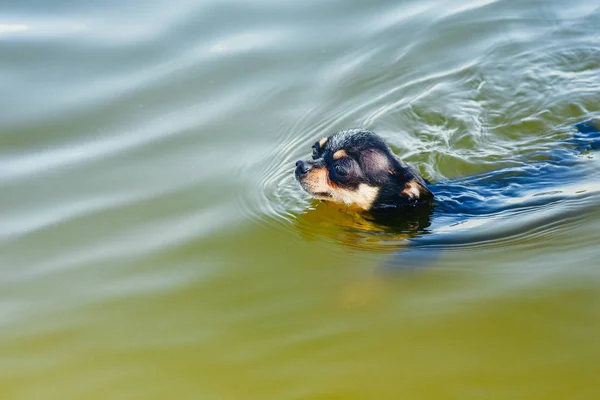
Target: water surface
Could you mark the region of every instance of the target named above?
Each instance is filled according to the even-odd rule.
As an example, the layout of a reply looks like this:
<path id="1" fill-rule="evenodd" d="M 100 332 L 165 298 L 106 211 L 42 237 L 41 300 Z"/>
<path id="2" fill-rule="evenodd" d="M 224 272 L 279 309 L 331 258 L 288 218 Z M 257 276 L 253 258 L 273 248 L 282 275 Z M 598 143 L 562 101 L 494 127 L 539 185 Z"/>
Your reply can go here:
<path id="1" fill-rule="evenodd" d="M 311 202 L 292 179 L 294 161 L 307 156 L 314 141 L 339 129 L 358 127 L 376 131 L 429 180 L 441 183 L 537 160 L 536 155 L 559 149 L 577 121 L 600 116 L 600 9 L 594 1 L 344 1 L 153 1 L 55 2 L 7 0 L 0 9 L 0 395 L 4 399 L 382 399 L 533 399 L 597 399 L 600 351 L 599 287 L 600 173 L 597 153 L 580 154 L 574 166 L 585 178 L 525 189 L 508 212 L 469 214 L 460 220 L 432 219 L 429 234 L 461 234 L 469 240 L 437 249 L 423 267 L 390 274 L 381 267 L 407 250 L 407 234 L 385 231 L 345 209 Z"/>

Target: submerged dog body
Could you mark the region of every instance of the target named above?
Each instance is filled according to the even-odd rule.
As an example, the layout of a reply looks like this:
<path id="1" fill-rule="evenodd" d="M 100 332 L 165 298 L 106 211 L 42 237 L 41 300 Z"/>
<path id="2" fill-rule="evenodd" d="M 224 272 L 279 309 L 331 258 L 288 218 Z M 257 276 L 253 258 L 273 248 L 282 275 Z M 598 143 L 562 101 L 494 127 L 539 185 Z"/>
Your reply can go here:
<path id="1" fill-rule="evenodd" d="M 305 191 L 315 198 L 344 204 L 367 210 L 413 207 L 432 203 L 433 195 L 418 171 L 398 158 L 381 138 L 373 132 L 361 130 L 346 130 L 337 132 L 331 136 L 321 139 L 312 146 L 313 151 L 312 160 L 301 160 L 296 163 L 295 176 Z"/>
<path id="2" fill-rule="evenodd" d="M 570 167 L 576 162 L 578 153 L 600 149 L 600 123 L 594 119 L 575 124 L 573 136 L 564 140 L 565 145 L 574 150 L 557 151 L 547 154 L 544 162 L 535 162 L 535 169 L 522 166 L 507 168 L 440 184 L 430 185 L 419 175 L 418 171 L 395 156 L 387 144 L 375 133 L 358 129 L 340 131 L 313 144 L 313 160 L 296 162 L 295 176 L 305 191 L 315 198 L 354 206 L 367 211 L 390 210 L 416 210 L 432 204 L 434 196 L 431 189 L 435 190 L 437 207 L 453 213 L 476 213 L 482 207 L 481 198 L 515 197 L 519 193 L 513 193 L 514 188 L 534 187 L 539 189 L 543 187 L 568 183 L 570 175 L 577 172 Z"/>

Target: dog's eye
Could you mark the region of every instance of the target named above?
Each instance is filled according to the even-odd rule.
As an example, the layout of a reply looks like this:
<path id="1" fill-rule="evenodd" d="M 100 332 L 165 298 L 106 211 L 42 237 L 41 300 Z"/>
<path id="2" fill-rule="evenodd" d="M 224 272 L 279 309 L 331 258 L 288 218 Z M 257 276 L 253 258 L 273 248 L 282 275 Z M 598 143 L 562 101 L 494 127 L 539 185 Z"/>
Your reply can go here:
<path id="1" fill-rule="evenodd" d="M 337 174 L 342 175 L 347 175 L 347 170 L 339 164 L 335 165 L 335 170 Z"/>
<path id="2" fill-rule="evenodd" d="M 318 152 L 317 148 L 313 146 L 312 149 L 312 157 L 313 159 L 317 159 L 319 155 Z"/>

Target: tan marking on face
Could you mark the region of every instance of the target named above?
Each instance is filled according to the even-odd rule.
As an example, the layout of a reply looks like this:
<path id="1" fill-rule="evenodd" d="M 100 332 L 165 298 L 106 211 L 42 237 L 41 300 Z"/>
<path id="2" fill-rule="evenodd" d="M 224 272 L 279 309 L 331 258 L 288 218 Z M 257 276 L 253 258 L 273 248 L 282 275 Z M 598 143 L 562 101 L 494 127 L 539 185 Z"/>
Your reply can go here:
<path id="1" fill-rule="evenodd" d="M 342 149 L 343 150 L 339 150 L 333 154 L 333 159 L 336 160 L 341 159 L 339 158 L 347 157 L 347 153 Z"/>
<path id="2" fill-rule="evenodd" d="M 303 188 L 314 197 L 318 199 L 339 203 L 343 203 L 347 205 L 354 205 L 366 210 L 370 209 L 378 194 L 379 188 L 364 184 L 360 184 L 357 189 L 346 189 L 338 186 L 329 179 L 327 168 L 318 168 L 310 171 L 300 182 Z"/>
<path id="3" fill-rule="evenodd" d="M 406 184 L 405 189 L 401 193 L 406 195 L 411 199 L 417 199 L 420 197 L 422 186 L 418 184 L 415 180 L 411 180 Z"/>
<path id="4" fill-rule="evenodd" d="M 314 196 L 318 193 L 329 193 L 331 188 L 328 182 L 328 172 L 326 168 L 315 168 L 310 171 L 301 181 L 303 188 L 310 194 Z"/>
<path id="5" fill-rule="evenodd" d="M 329 200 L 336 202 L 343 203 L 347 205 L 354 205 L 368 211 L 378 195 L 379 188 L 365 184 L 360 184 L 356 190 L 340 188 L 334 188 L 330 191 L 331 199 Z"/>
<path id="6" fill-rule="evenodd" d="M 318 142 L 321 149 L 322 148 L 323 148 L 328 140 L 328 138 L 326 137 L 321 138 Z"/>

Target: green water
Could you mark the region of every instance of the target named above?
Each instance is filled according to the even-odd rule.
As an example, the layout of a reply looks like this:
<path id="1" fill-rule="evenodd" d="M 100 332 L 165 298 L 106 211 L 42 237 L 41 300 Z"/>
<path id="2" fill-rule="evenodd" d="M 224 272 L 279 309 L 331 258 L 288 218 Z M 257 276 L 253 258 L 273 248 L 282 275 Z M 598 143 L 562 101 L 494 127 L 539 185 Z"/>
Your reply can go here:
<path id="1" fill-rule="evenodd" d="M 600 115 L 600 8 L 595 1 L 307 1 L 111 1 L 97 2 L 4 0 L 0 12 L 0 399 L 600 399 L 600 266 L 600 172 L 597 153 L 581 156 L 586 182 L 557 183 L 569 197 L 528 211 L 523 219 L 469 221 L 474 232 L 498 232 L 496 240 L 448 249 L 417 270 L 387 274 L 380 267 L 404 246 L 400 237 L 371 240 L 346 229 L 354 219 L 343 210 L 310 202 L 291 176 L 295 161 L 308 156 L 312 142 L 341 128 L 362 127 L 376 131 L 431 181 L 501 168 L 536 151 L 552 148 L 574 122 Z"/>

